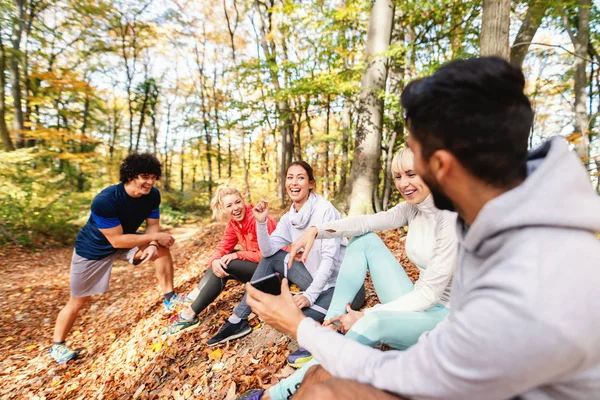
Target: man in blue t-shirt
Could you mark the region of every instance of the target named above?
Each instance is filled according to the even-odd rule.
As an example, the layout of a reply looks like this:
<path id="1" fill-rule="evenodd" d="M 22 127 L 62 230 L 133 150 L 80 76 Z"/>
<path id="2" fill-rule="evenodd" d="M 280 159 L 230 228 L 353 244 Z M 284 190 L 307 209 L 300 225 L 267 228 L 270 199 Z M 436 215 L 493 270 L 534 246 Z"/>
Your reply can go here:
<path id="1" fill-rule="evenodd" d="M 152 154 L 131 154 L 120 164 L 120 184 L 110 186 L 101 191 L 93 200 L 89 219 L 77 236 L 70 271 L 70 299 L 57 318 L 54 334 L 54 342 L 50 350 L 51 357 L 60 363 L 68 361 L 76 357 L 77 353 L 69 349 L 64 342 L 79 312 L 88 302 L 91 296 L 105 293 L 109 286 L 110 275 L 114 262 L 118 259 L 137 265 L 150 261 L 154 261 L 160 286 L 164 295 L 163 305 L 167 311 L 173 310 L 175 305 L 183 301 L 182 296 L 176 295 L 173 290 L 173 262 L 169 249 L 175 240 L 171 235 L 160 231 L 159 207 L 161 199 L 159 190 L 153 187 L 161 175 L 161 164 Z M 145 220 L 146 228 L 145 233 L 135 233 Z"/>

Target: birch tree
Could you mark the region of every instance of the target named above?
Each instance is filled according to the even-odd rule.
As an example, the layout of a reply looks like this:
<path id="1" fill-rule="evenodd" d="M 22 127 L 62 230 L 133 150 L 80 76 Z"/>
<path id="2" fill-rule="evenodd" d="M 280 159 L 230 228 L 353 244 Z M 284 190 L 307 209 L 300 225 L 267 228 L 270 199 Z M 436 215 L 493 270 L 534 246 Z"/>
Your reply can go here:
<path id="1" fill-rule="evenodd" d="M 372 5 L 370 15 L 366 49 L 367 67 L 361 83 L 361 91 L 359 103 L 358 119 L 355 143 L 354 158 L 351 170 L 351 189 L 349 214 L 354 215 L 370 213 L 374 212 L 373 197 L 377 188 L 380 164 L 382 132 L 383 100 L 380 94 L 385 89 L 387 77 L 387 58 L 384 54 L 389 47 L 394 18 L 394 3 L 390 0 L 376 0 Z"/>

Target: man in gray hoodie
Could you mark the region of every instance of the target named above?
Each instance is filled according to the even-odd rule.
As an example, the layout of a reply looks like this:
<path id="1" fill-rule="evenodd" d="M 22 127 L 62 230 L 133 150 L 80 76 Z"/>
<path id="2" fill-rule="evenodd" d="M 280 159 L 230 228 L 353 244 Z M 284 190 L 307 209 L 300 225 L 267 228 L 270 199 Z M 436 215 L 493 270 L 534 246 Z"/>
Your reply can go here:
<path id="1" fill-rule="evenodd" d="M 432 331 L 422 335 L 418 343 L 407 350 L 382 352 L 359 344 L 315 323 L 298 312 L 285 286 L 281 296 L 274 297 L 248 287 L 248 304 L 268 323 L 283 332 L 297 337 L 300 345 L 308 349 L 323 366 L 311 375 L 329 378 L 318 384 L 308 384 L 309 374 L 294 398 L 389 398 L 391 393 L 417 399 L 505 399 L 517 397 L 524 399 L 600 399 L 600 313 L 595 301 L 600 289 L 600 240 L 595 236 L 600 230 L 600 198 L 593 190 L 585 169 L 563 139 L 553 138 L 527 156 L 527 142 L 533 117 L 530 104 L 523 92 L 525 82 L 522 72 L 500 58 L 477 58 L 451 62 L 429 77 L 409 83 L 402 95 L 402 104 L 410 133 L 408 142 L 415 155 L 415 170 L 431 188 L 437 208 L 457 210 L 458 214 L 459 256 L 452 289 L 453 295 L 451 314 Z M 312 240 L 300 237 L 294 244 L 290 256 Z"/>

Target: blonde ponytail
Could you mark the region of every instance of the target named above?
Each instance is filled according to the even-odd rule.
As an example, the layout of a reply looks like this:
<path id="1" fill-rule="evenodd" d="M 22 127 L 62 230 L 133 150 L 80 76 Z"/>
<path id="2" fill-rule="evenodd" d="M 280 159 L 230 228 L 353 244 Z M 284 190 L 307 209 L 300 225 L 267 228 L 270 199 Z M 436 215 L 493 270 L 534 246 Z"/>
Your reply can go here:
<path id="1" fill-rule="evenodd" d="M 233 194 L 237 194 L 243 199 L 241 194 L 237 188 L 225 185 L 218 186 L 212 199 L 211 198 L 210 206 L 213 212 L 213 218 L 218 220 L 222 220 L 223 214 L 223 206 L 222 201 L 225 196 Z"/>

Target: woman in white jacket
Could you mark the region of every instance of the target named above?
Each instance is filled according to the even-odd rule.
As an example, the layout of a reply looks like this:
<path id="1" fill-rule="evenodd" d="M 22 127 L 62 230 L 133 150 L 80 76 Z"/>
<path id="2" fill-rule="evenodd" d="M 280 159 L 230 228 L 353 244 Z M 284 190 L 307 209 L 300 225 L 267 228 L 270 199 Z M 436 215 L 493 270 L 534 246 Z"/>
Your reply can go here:
<path id="1" fill-rule="evenodd" d="M 294 256 L 297 249 L 304 248 L 303 258 L 308 256 L 313 242 L 317 239 L 352 237 L 339 272 L 333 297 L 324 324 L 338 329 L 347 336 L 370 346 L 385 344 L 397 349 L 405 349 L 414 344 L 423 332 L 431 330 L 449 313 L 451 280 L 456 262 L 457 250 L 456 231 L 456 213 L 438 210 L 434 205 L 430 190 L 419 176 L 413 172 L 413 156 L 411 151 L 407 148 L 400 151 L 393 159 L 392 170 L 396 186 L 406 201 L 387 211 L 371 215 L 355 216 L 309 227 L 293 244 L 290 256 Z M 409 226 L 406 242 L 407 257 L 420 269 L 420 276 L 414 286 L 396 258 L 378 236 L 371 232 Z M 302 369 L 265 392 L 248 393 L 244 398 L 253 399 L 285 399 L 295 392 L 308 368 L 317 363 L 307 354 L 303 354 L 302 349 L 288 358 L 292 365 L 303 363 Z M 360 312 L 351 310 L 348 306 L 363 284 L 368 269 L 381 304 Z"/>

